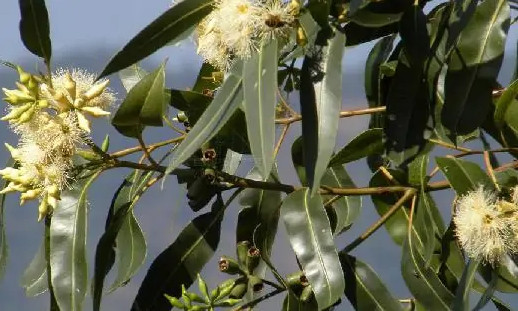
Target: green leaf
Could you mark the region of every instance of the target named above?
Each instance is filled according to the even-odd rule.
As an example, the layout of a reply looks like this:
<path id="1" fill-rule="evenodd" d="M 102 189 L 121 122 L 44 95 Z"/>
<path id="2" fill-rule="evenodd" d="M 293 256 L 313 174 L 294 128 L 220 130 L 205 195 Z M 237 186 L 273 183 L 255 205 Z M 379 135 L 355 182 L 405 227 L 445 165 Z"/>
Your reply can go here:
<path id="1" fill-rule="evenodd" d="M 47 264 L 45 256 L 45 240 L 44 240 L 40 247 L 35 256 L 31 261 L 29 265 L 25 270 L 23 274 L 20 282 L 21 286 L 25 288 L 25 294 L 30 297 L 38 296 L 48 290 L 47 277 Z"/>
<path id="2" fill-rule="evenodd" d="M 120 106 L 112 120 L 112 124 L 122 135 L 130 137 L 138 137 L 142 131 L 144 126 L 162 126 L 162 117 L 165 105 L 164 81 L 165 77 L 165 62 L 159 68 L 144 77 L 137 83 L 131 89 L 126 97 Z"/>
<path id="3" fill-rule="evenodd" d="M 409 220 L 408 209 L 404 206 L 396 212 L 386 221 L 384 225 L 390 236 L 397 245 L 402 245 L 406 237 L 406 234 L 408 230 L 408 218 Z M 388 194 L 376 195 L 372 195 L 371 198 L 374 205 L 379 215 L 383 215 L 402 197 L 402 193 L 386 193 Z M 369 183 L 369 187 L 375 187 L 390 186 L 394 185 L 386 179 L 382 173 L 378 171 L 372 177 Z M 400 171 L 390 170 L 388 171 L 399 181 L 404 181 L 405 178 Z"/>
<path id="4" fill-rule="evenodd" d="M 437 274 L 434 270 L 427 266 L 425 260 L 419 252 L 415 241 L 416 235 L 412 232 L 408 234 L 402 249 L 403 254 L 401 263 L 402 275 L 410 291 L 419 303 L 427 310 L 445 310 L 449 311 L 454 297 L 452 293 L 443 285 Z"/>
<path id="5" fill-rule="evenodd" d="M 182 295 L 181 285 L 190 286 L 196 278 L 197 275 L 213 255 L 219 243 L 220 238 L 221 224 L 225 207 L 219 196 L 212 208 L 211 212 L 198 216 L 184 228 L 175 241 L 156 258 L 151 265 L 140 287 L 137 295 L 133 303 L 132 309 L 144 311 L 150 310 L 157 311 L 165 310 L 169 311 L 171 307 L 164 295 L 165 294 L 175 297 Z"/>
<path id="6" fill-rule="evenodd" d="M 213 0 L 190 0 L 179 2 L 161 15 L 141 31 L 132 39 L 113 57 L 98 78 L 103 77 L 127 67 L 137 62 L 150 55 L 176 38 L 183 34 L 194 25 L 195 25 L 213 9 Z"/>
<path id="7" fill-rule="evenodd" d="M 51 278 L 54 295 L 61 310 L 81 310 L 84 298 L 86 294 L 88 281 L 86 255 L 87 221 L 87 192 L 89 187 L 100 172 L 97 172 L 83 182 L 76 182 L 72 189 L 63 192 L 53 213 L 50 229 L 50 256 Z"/>
<path id="8" fill-rule="evenodd" d="M 189 158 L 195 152 L 200 148 L 202 144 L 214 137 L 231 117 L 241 104 L 243 99 L 243 95 L 241 83 L 242 79 L 240 75 L 242 68 L 242 62 L 235 63 L 231 73 L 226 79 L 212 102 L 203 113 L 181 144 L 177 147 L 165 173 L 167 175 Z"/>
<path id="9" fill-rule="evenodd" d="M 325 28 L 329 28 L 329 18 L 332 0 L 309 0 L 307 6 L 308 9 L 314 19 L 320 27 Z"/>
<path id="10" fill-rule="evenodd" d="M 324 309 L 334 304 L 341 296 L 345 287 L 344 277 L 336 249 L 334 243 L 329 221 L 324 209 L 322 200 L 319 194 L 311 197 L 309 188 L 304 188 L 291 193 L 283 202 L 281 208 L 281 216 L 284 221 L 290 242 L 304 271 L 313 289 L 318 305 L 319 310 Z"/>
<path id="11" fill-rule="evenodd" d="M 137 223 L 137 227 L 132 226 L 135 221 L 133 213 L 133 209 L 140 196 L 140 191 L 143 184 L 151 177 L 152 172 L 147 173 L 143 179 L 139 172 L 135 171 L 128 176 L 120 186 L 113 197 L 109 212 L 105 230 L 98 243 L 96 250 L 94 276 L 92 287 L 93 306 L 94 310 L 99 310 L 101 302 L 104 282 L 105 277 L 111 269 L 115 261 L 115 249 L 117 249 L 118 267 L 119 272 L 117 278 L 112 287 L 112 290 L 118 287 L 129 280 L 144 260 L 146 247 L 141 230 Z M 138 237 L 136 240 L 134 234 Z"/>
<path id="12" fill-rule="evenodd" d="M 492 99 L 492 92 L 503 58 L 507 33 L 509 26 L 510 11 L 508 2 L 504 0 L 485 0 L 478 6 L 466 26 L 461 32 L 456 46 L 449 62 L 445 83 L 445 101 L 441 117 L 442 124 L 451 132 L 450 136 L 462 135 L 471 132 L 482 124 L 490 110 Z"/>
<path id="13" fill-rule="evenodd" d="M 22 41 L 26 48 L 32 53 L 44 59 L 48 63 L 50 62 L 52 50 L 51 46 L 49 21 L 47 9 L 44 0 L 18 0 L 21 14 L 21 19 L 19 25 L 20 33 Z"/>
<path id="14" fill-rule="evenodd" d="M 518 95 L 518 80 L 516 80 L 510 84 L 501 95 L 498 99 L 495 105 L 494 120 L 495 124 L 498 128 L 502 128 L 505 124 L 506 114 L 510 106 Z"/>
<path id="15" fill-rule="evenodd" d="M 459 283 L 454 301 L 453 302 L 452 311 L 469 311 L 470 309 L 469 305 L 470 299 L 470 294 L 472 286 L 476 276 L 477 269 L 480 263 L 480 260 L 469 260 L 465 268 Z"/>
<path id="16" fill-rule="evenodd" d="M 404 12 L 400 21 L 400 34 L 403 45 L 403 49 L 406 57 L 412 67 L 421 68 L 425 62 L 430 52 L 430 39 L 427 28 L 427 18 L 420 7 L 414 3 L 414 5 L 410 5 Z"/>
<path id="17" fill-rule="evenodd" d="M 249 241 L 254 243 L 265 256 L 269 257 L 271 254 L 271 250 L 277 230 L 279 215 L 279 209 L 282 201 L 280 192 L 248 188 L 241 193 L 239 202 L 243 207 L 239 214 L 237 226 L 236 241 Z M 254 180 L 262 180 L 261 175 L 256 167 L 245 177 Z M 273 182 L 276 174 L 276 167 L 267 181 Z"/>
<path id="18" fill-rule="evenodd" d="M 244 63 L 243 76 L 244 105 L 247 123 L 248 137 L 250 142 L 250 146 L 255 163 L 264 179 L 268 179 L 274 160 L 275 134 L 275 118 L 277 101 L 276 90 L 278 86 L 277 79 L 277 75 L 278 47 L 277 40 L 272 40 L 261 46 L 260 50 Z"/>
<path id="19" fill-rule="evenodd" d="M 403 311 L 401 303 L 392 295 L 373 269 L 368 265 L 357 259 L 344 253 L 340 252 L 339 255 L 346 279 L 345 295 L 351 303 L 355 310 L 372 310 L 395 311 Z"/>
<path id="20" fill-rule="evenodd" d="M 144 69 L 137 64 L 134 64 L 130 66 L 119 71 L 118 75 L 123 85 L 124 89 L 128 92 L 140 81 L 149 73 L 144 70 Z"/>
<path id="21" fill-rule="evenodd" d="M 365 66 L 365 78 L 364 82 L 365 90 L 365 94 L 369 103 L 369 107 L 375 107 L 382 106 L 380 95 L 380 67 L 388 58 L 393 47 L 395 36 L 388 36 L 378 41 L 373 47 L 369 53 Z M 371 121 L 371 127 L 379 127 L 383 124 Z M 372 115 L 370 120 L 377 120 L 379 115 Z"/>
<path id="22" fill-rule="evenodd" d="M 398 32 L 398 22 L 396 22 L 380 27 L 373 28 L 360 25 L 354 22 L 350 22 L 345 25 L 343 29 L 347 39 L 346 46 L 353 46 L 374 40 L 383 37 L 393 34 Z"/>
<path id="23" fill-rule="evenodd" d="M 333 222 L 331 222 L 334 235 L 337 235 L 349 229 L 353 223 L 360 215 L 362 207 L 362 200 L 361 196 L 342 196 L 332 204 L 332 207 L 327 209 L 332 211 L 336 219 L 333 227 Z M 355 188 L 356 186 L 345 169 L 342 165 L 336 165 L 327 169 L 322 178 L 322 183 L 327 186 L 341 188 Z M 325 200 L 333 198 L 333 195 L 323 196 Z"/>
<path id="24" fill-rule="evenodd" d="M 332 157 L 329 163 L 329 167 L 330 167 L 347 163 L 372 155 L 378 155 L 382 154 L 384 150 L 383 137 L 383 131 L 379 128 L 372 128 L 361 133 L 353 139 L 337 153 Z"/>
<path id="25" fill-rule="evenodd" d="M 301 88 L 300 92 L 302 123 L 302 131 L 304 138 L 304 146 L 303 151 L 307 178 L 313 194 L 319 189 L 321 179 L 327 167 L 335 146 L 336 136 L 338 131 L 339 113 L 341 108 L 342 94 L 342 58 L 345 47 L 345 36 L 340 32 L 336 31 L 330 34 L 322 29 L 316 41 L 321 41 L 322 55 L 316 54 L 312 56 L 306 56 L 303 62 L 301 73 Z"/>
<path id="26" fill-rule="evenodd" d="M 469 191 L 475 190 L 480 186 L 484 186 L 484 189 L 493 190 L 494 186 L 489 177 L 477 164 L 464 160 L 455 158 L 443 157 L 437 157 L 436 162 L 438 166 L 444 174 L 454 190 L 455 190 L 458 196 L 463 195 Z"/>

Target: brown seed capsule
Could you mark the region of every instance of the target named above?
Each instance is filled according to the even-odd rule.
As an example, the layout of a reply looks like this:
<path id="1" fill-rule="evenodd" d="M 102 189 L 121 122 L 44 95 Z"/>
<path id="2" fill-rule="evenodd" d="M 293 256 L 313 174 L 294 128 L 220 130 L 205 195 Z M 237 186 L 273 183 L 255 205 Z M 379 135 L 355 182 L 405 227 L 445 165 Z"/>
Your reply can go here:
<path id="1" fill-rule="evenodd" d="M 214 160 L 217 156 L 217 155 L 216 151 L 212 148 L 208 149 L 203 152 L 203 156 L 202 161 L 206 161 L 206 162 Z"/>
<path id="2" fill-rule="evenodd" d="M 242 272 L 240 268 L 238 263 L 233 259 L 230 258 L 226 256 L 222 256 L 219 261 L 218 264 L 219 270 L 222 272 L 232 275 Z"/>
<path id="3" fill-rule="evenodd" d="M 256 269 L 259 264 L 261 257 L 260 250 L 257 248 L 253 246 L 248 249 L 246 263 L 247 269 L 249 273 L 253 273 L 254 269 Z"/>

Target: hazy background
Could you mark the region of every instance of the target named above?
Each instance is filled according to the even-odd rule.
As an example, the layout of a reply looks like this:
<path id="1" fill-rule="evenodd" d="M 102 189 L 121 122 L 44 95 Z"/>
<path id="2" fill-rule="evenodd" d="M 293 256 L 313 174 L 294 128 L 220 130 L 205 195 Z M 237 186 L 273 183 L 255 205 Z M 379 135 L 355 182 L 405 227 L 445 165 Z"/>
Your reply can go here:
<path id="1" fill-rule="evenodd" d="M 75 1 L 47 0 L 51 24 L 51 36 L 53 48 L 53 66 L 83 68 L 95 73 L 100 72 L 113 54 L 117 51 L 140 30 L 170 6 L 170 2 L 165 0 L 152 1 L 136 0 L 79 0 Z M 128 310 L 150 263 L 159 253 L 173 241 L 182 229 L 195 215 L 186 204 L 184 188 L 176 185 L 175 178 L 169 178 L 162 192 L 157 186 L 146 193 L 137 206 L 135 212 L 145 233 L 148 245 L 148 253 L 145 265 L 128 285 L 103 298 L 103 310 Z M 26 298 L 22 287 L 18 285 L 21 275 L 38 249 L 43 231 L 42 224 L 37 222 L 37 208 L 33 203 L 19 208 L 17 194 L 7 197 L 5 214 L 10 256 L 5 277 L 0 282 L 0 311 L 39 310 L 48 310 L 48 296 L 45 294 L 35 298 Z M 395 245 L 388 236 L 385 229 L 380 229 L 365 243 L 354 250 L 353 254 L 373 267 L 396 297 L 409 298 L 409 293 L 405 286 L 400 273 L 400 248 Z M 167 86 L 181 89 L 190 87 L 194 82 L 202 60 L 196 55 L 193 42 L 187 39 L 181 46 L 166 47 L 142 62 L 144 69 L 151 70 L 168 57 L 166 82 Z M 90 189 L 90 198 L 88 245 L 89 271 L 93 271 L 93 258 L 96 245 L 104 229 L 105 218 L 113 194 L 129 170 L 122 169 L 102 175 Z M 43 68 L 39 60 L 24 48 L 19 37 L 18 29 L 19 13 L 17 0 L 3 1 L 0 13 L 0 58 L 18 64 L 31 71 Z M 344 93 L 343 109 L 349 109 L 366 107 L 363 84 L 363 69 L 366 57 L 372 45 L 366 44 L 360 47 L 348 48 L 344 57 L 343 80 Z M 239 207 L 235 203 L 226 213 L 222 233 L 220 248 L 202 274 L 213 286 L 225 276 L 217 272 L 216 259 L 223 254 L 234 255 L 235 227 Z M 294 271 L 296 264 L 281 222 L 280 231 L 274 247 L 273 261 L 283 275 Z M 298 183 L 291 161 L 289 149 L 293 140 L 300 135 L 300 124 L 290 128 L 287 140 L 280 152 L 278 160 L 280 175 L 285 183 Z M 362 215 L 349 231 L 337 240 L 338 247 L 343 247 L 375 221 L 378 217 L 369 197 L 364 197 Z M 135 145 L 134 141 L 118 135 L 108 124 L 107 119 L 94 123 L 93 132 L 94 140 L 100 143 L 106 133 L 110 134 L 112 151 Z M 342 146 L 367 127 L 368 117 L 341 119 L 338 146 Z M 370 177 L 369 171 L 363 160 L 348 166 L 348 171 L 358 186 L 366 186 Z M 516 40 L 516 32 L 511 32 L 508 42 L 511 57 L 506 58 L 500 82 L 507 83 L 513 71 Z M 17 75 L 10 68 L 0 67 L 0 87 L 13 88 Z M 146 129 L 145 139 L 149 144 L 168 138 L 170 133 L 167 129 Z M 447 220 L 453 195 L 449 190 L 440 193 L 437 203 Z M 0 140 L 16 145 L 16 137 L 12 135 L 4 122 L 0 122 Z M 111 79 L 111 85 L 121 100 L 126 94 L 115 74 Z M 280 295 L 270 303 L 260 305 L 259 310 L 276 310 L 284 296 Z M 0 146 L 0 167 L 7 160 L 7 152 Z M 343 304 L 336 310 L 350 310 L 350 306 L 345 298 Z M 506 297 L 509 303 L 518 305 L 518 298 Z M 86 296 L 87 310 L 91 304 L 91 296 Z M 250 167 L 252 161 L 248 157 L 243 164 Z"/>

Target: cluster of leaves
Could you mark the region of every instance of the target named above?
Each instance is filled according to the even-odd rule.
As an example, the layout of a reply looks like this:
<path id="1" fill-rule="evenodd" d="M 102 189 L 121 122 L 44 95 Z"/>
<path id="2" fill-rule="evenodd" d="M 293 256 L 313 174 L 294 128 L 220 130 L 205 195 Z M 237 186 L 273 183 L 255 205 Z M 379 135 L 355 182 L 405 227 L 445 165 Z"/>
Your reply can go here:
<path id="1" fill-rule="evenodd" d="M 502 63 L 513 2 L 506 0 L 461 0 L 441 2 L 428 11 L 428 1 L 310 0 L 304 3 L 295 33 L 304 39 L 283 46 L 275 40 L 264 43 L 250 59 L 238 60 L 222 80 L 212 67 L 204 63 L 194 86 L 189 91 L 165 88 L 165 63 L 149 74 L 135 64 L 165 45 L 184 37 L 212 8 L 212 0 L 184 0 L 171 7 L 132 39 L 107 65 L 99 77 L 118 72 L 128 93 L 112 120 L 113 126 L 125 137 L 137 139 L 149 164 L 118 160 L 130 150 L 112 153 L 92 147 L 99 155 L 85 169 L 74 188 L 64 194 L 52 217 L 47 217 L 43 245 L 23 276 L 22 283 L 28 295 L 37 295 L 49 289 L 52 309 L 81 310 L 88 286 L 86 258 L 87 189 L 102 171 L 116 167 L 130 167 L 136 169 L 123 182 L 115 194 L 108 213 L 105 230 L 97 245 L 92 292 L 94 310 L 100 310 L 105 278 L 115 264 L 118 271 L 109 293 L 129 282 L 145 260 L 146 242 L 133 209 L 144 192 L 164 176 L 174 174 L 188 189 L 189 207 L 197 213 L 211 203 L 210 210 L 196 216 L 153 262 L 139 288 L 132 310 L 169 310 L 172 306 L 186 310 L 203 310 L 234 305 L 247 296 L 243 306 L 252 306 L 274 295 L 286 292 L 282 310 L 331 310 L 344 294 L 356 310 L 402 310 L 407 308 L 423 310 L 468 310 L 472 290 L 481 294 L 476 311 L 492 301 L 499 310 L 510 310 L 494 292 L 518 292 L 518 279 L 503 268 L 467 262 L 455 240 L 453 224 L 446 226 L 429 192 L 452 189 L 460 196 L 482 185 L 505 194 L 518 183 L 518 175 L 512 165 L 499 166 L 493 152 L 488 154 L 488 175 L 478 164 L 458 158 L 485 152 L 466 149 L 455 157 L 436 157 L 435 163 L 446 178 L 445 182 L 429 183 L 435 172 L 428 173 L 431 151 L 438 145 L 458 150 L 465 141 L 480 138 L 486 147 L 485 132 L 505 148 L 498 151 L 516 156 L 518 137 L 518 81 L 502 88 L 496 80 Z M 407 301 L 396 299 L 371 267 L 349 253 L 382 225 L 402 251 L 401 272 L 413 298 Z M 238 279 L 219 285 L 210 295 L 204 280 L 198 278 L 201 296 L 186 290 L 217 250 L 225 208 L 238 196 L 241 209 L 236 227 L 237 261 L 224 256 L 220 261 L 221 271 L 240 275 Z M 342 58 L 345 47 L 365 43 L 379 38 L 371 50 L 365 68 L 365 89 L 370 109 L 342 112 Z M 21 17 L 20 32 L 25 46 L 51 66 L 50 28 L 44 0 L 20 0 Z M 302 136 L 291 145 L 292 160 L 302 187 L 280 183 L 276 165 L 276 126 L 287 131 L 291 123 L 302 122 Z M 284 224 L 301 271 L 283 278 L 269 259 L 280 218 Z M 334 237 L 345 233 L 361 215 L 361 195 L 370 195 L 381 218 L 365 233 L 338 252 Z M 369 128 L 334 153 L 340 118 L 371 113 Z M 171 141 L 147 148 L 141 136 L 147 126 L 170 125 L 172 114 L 185 128 L 172 127 L 177 134 Z M 373 173 L 368 187 L 357 188 L 343 165 L 365 157 Z M 235 175 L 244 154 L 252 154 L 256 166 L 244 177 Z M 292 109 L 277 92 L 300 94 L 300 113 Z M 4 267 L 7 253 L 3 225 L 0 221 L 0 273 Z M 155 161 L 150 154 L 154 149 L 170 144 L 175 146 L 161 161 Z M 260 297 L 254 297 L 265 281 L 275 287 L 275 291 Z M 268 268 L 277 282 L 264 280 Z M 238 188 L 225 202 L 226 191 Z M 486 286 L 476 278 L 477 273 L 486 280 Z M 160 164 L 169 159 L 167 167 Z"/>

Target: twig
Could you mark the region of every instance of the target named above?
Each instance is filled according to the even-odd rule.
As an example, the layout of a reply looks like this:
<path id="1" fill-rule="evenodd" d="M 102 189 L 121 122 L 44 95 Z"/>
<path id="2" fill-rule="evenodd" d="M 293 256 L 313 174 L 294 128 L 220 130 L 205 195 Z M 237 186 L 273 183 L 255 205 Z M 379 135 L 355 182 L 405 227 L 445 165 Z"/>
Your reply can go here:
<path id="1" fill-rule="evenodd" d="M 276 157 L 285 138 L 290 126 L 290 124 L 287 124 L 284 126 L 278 141 L 275 147 L 274 152 L 274 158 Z"/>
<path id="2" fill-rule="evenodd" d="M 489 175 L 497 191 L 500 191 L 500 188 L 497 181 L 490 159 L 489 153 L 488 151 L 484 151 L 483 155 L 484 161 L 488 175 Z"/>
<path id="3" fill-rule="evenodd" d="M 469 152 L 473 151 L 471 149 L 453 145 L 440 140 L 432 139 L 428 139 L 428 141 L 440 146 L 450 149 L 457 150 L 465 152 Z"/>
<path id="4" fill-rule="evenodd" d="M 149 151 L 147 146 L 146 146 L 141 133 L 140 133 L 137 135 L 137 139 L 142 149 L 145 156 L 148 160 L 153 166 L 158 166 L 158 164 L 152 157 Z"/>
<path id="5" fill-rule="evenodd" d="M 176 132 L 182 135 L 186 135 L 187 133 L 184 131 L 178 128 L 170 121 L 168 117 L 164 115 L 162 119 L 163 119 L 167 126 L 169 127 Z"/>
<path id="6" fill-rule="evenodd" d="M 277 88 L 277 93 L 279 97 L 281 103 L 285 108 L 289 110 L 291 115 L 294 116 L 299 114 L 287 103 L 287 102 L 282 95 L 282 94 L 279 88 Z"/>
<path id="7" fill-rule="evenodd" d="M 285 289 L 277 289 L 275 290 L 249 302 L 236 308 L 232 309 L 232 311 L 241 311 L 246 310 L 246 308 L 252 307 L 258 304 L 263 301 L 275 296 L 287 290 Z"/>
<path id="8" fill-rule="evenodd" d="M 112 158 L 118 158 L 132 154 L 143 150 L 141 145 L 129 148 L 115 152 L 111 153 L 110 156 Z M 149 152 L 158 148 L 164 146 L 171 144 L 177 143 L 181 141 L 186 137 L 184 136 L 180 136 L 175 138 L 167 140 L 153 144 L 147 146 Z"/>
<path id="9" fill-rule="evenodd" d="M 386 111 L 386 107 L 385 106 L 381 106 L 381 107 L 370 108 L 354 110 L 340 112 L 340 118 L 352 117 L 353 116 L 364 115 L 384 112 Z M 289 124 L 300 121 L 302 120 L 302 116 L 298 114 L 295 115 L 287 118 L 283 118 L 277 119 L 274 121 L 278 124 Z"/>
<path id="10" fill-rule="evenodd" d="M 403 196 L 383 215 L 363 233 L 357 238 L 352 242 L 344 248 L 343 248 L 341 252 L 348 253 L 358 246 L 375 232 L 396 212 L 397 212 L 402 205 L 409 199 L 415 197 L 416 189 L 406 190 Z"/>

